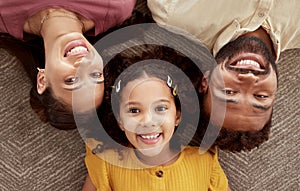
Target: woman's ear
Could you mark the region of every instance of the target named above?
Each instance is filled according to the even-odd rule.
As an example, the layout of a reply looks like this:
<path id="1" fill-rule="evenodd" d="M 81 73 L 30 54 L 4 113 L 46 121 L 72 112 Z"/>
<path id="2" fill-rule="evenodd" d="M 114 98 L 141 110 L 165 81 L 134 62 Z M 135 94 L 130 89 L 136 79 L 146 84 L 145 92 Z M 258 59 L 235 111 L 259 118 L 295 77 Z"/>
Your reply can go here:
<path id="1" fill-rule="evenodd" d="M 203 93 L 207 91 L 208 87 L 208 80 L 210 73 L 210 71 L 206 71 L 203 76 L 201 82 L 199 89 L 198 87 L 198 92 L 201 93 Z"/>
<path id="2" fill-rule="evenodd" d="M 123 124 L 121 120 L 120 121 L 120 117 L 117 117 L 117 120 L 119 128 L 123 131 L 125 131 L 124 125 Z"/>
<path id="3" fill-rule="evenodd" d="M 39 70 L 37 76 L 37 91 L 40 95 L 44 93 L 47 87 L 45 72 L 45 70 L 43 69 L 37 69 Z"/>

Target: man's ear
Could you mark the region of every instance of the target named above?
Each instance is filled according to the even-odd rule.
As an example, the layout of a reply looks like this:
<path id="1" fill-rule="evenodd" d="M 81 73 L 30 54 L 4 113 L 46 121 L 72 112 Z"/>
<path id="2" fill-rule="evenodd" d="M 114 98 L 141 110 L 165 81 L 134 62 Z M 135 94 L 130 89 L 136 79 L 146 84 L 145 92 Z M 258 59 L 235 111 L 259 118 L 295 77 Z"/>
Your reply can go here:
<path id="1" fill-rule="evenodd" d="M 208 80 L 210 73 L 210 71 L 206 71 L 203 76 L 201 82 L 199 89 L 198 87 L 198 92 L 201 93 L 203 93 L 207 91 L 208 87 Z"/>
<path id="2" fill-rule="evenodd" d="M 37 91 L 40 95 L 44 93 L 47 87 L 47 85 L 45 75 L 45 70 L 43 69 L 39 69 L 39 71 L 37 75 Z"/>

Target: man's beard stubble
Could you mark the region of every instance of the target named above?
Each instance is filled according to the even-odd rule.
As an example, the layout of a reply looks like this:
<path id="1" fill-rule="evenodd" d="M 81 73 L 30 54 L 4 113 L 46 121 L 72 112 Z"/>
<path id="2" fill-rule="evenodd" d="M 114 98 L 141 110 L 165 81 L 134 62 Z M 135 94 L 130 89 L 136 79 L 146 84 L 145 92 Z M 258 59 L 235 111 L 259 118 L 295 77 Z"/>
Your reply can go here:
<path id="1" fill-rule="evenodd" d="M 261 55 L 264 59 L 264 61 L 266 64 L 264 71 L 258 72 L 260 71 L 254 71 L 250 69 L 236 69 L 232 67 L 228 66 L 227 67 L 228 69 L 235 70 L 240 70 L 241 73 L 246 73 L 251 72 L 256 75 L 263 75 L 269 73 L 270 67 L 271 66 L 276 71 L 276 77 L 278 73 L 277 70 L 274 57 L 271 51 L 264 42 L 260 39 L 256 37 L 241 37 L 227 44 L 222 48 L 220 50 L 216 56 L 216 59 L 218 65 L 226 60 L 230 60 L 237 55 L 243 53 L 253 53 Z"/>
<path id="2" fill-rule="evenodd" d="M 223 150 L 227 150 L 233 152 L 238 152 L 247 150 L 249 151 L 256 147 L 260 145 L 268 139 L 270 131 L 272 115 L 270 117 L 268 121 L 264 127 L 259 131 L 244 131 L 232 130 L 215 126 L 209 123 L 210 115 L 204 111 L 204 100 L 207 95 L 208 90 L 200 95 L 200 118 L 199 123 L 196 134 L 190 143 L 193 145 L 198 145 L 202 144 L 204 145 L 207 143 L 201 143 L 205 136 L 205 140 L 214 140 L 217 135 L 217 137 L 214 143 L 218 147 Z M 275 71 L 277 77 L 277 69 L 275 64 L 275 60 L 271 52 L 268 48 L 263 41 L 258 38 L 254 37 L 241 37 L 234 41 L 229 43 L 222 48 L 216 56 L 216 60 L 218 64 L 222 63 L 225 59 L 229 59 L 240 53 L 254 53 L 262 55 L 264 58 L 264 62 L 269 64 L 268 68 L 272 67 Z M 270 71 L 266 69 L 264 72 L 260 72 L 256 71 L 255 75 L 262 75 L 266 74 Z M 254 72 L 244 69 L 248 71 L 240 71 L 243 72 Z M 212 141 L 208 141 L 208 146 Z M 219 132 L 218 136 L 215 132 Z"/>

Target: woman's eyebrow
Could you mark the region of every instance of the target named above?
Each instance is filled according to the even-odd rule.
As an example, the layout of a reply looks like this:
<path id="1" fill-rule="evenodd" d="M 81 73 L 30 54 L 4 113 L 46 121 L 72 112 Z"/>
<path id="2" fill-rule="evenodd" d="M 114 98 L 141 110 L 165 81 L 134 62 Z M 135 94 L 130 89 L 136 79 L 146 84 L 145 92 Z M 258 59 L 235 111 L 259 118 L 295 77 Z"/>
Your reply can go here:
<path id="1" fill-rule="evenodd" d="M 70 88 L 64 87 L 65 90 L 72 91 L 76 90 L 81 88 L 84 84 L 83 84 Z"/>

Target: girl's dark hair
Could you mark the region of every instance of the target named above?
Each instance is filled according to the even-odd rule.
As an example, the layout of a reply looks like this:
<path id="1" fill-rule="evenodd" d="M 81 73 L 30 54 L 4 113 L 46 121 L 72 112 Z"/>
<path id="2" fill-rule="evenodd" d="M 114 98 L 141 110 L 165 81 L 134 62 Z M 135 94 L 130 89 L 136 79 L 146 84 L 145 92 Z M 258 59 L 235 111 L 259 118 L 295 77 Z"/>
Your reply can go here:
<path id="1" fill-rule="evenodd" d="M 43 94 L 39 95 L 36 88 L 37 80 L 37 76 L 38 72 L 37 67 L 44 68 L 45 64 L 45 55 L 43 41 L 41 38 L 36 37 L 32 39 L 27 41 L 23 41 L 16 39 L 10 35 L 0 33 L 0 48 L 3 48 L 7 50 L 18 58 L 22 64 L 32 84 L 32 87 L 30 91 L 30 103 L 32 108 L 38 115 L 43 122 L 48 122 L 56 128 L 65 130 L 70 129 L 76 128 L 76 126 L 72 111 L 64 103 L 54 98 L 50 88 L 47 88 Z"/>
<path id="2" fill-rule="evenodd" d="M 178 96 L 175 96 L 175 103 L 178 98 L 177 104 L 181 105 L 178 109 L 182 110 L 182 120 L 179 127 L 173 137 L 176 142 L 170 143 L 177 148 L 181 144 L 187 145 L 196 130 L 199 117 L 199 113 L 197 109 L 199 110 L 198 99 L 194 86 L 197 87 L 201 81 L 202 75 L 201 71 L 193 61 L 183 54 L 167 46 L 147 44 L 145 45 L 139 45 L 128 48 L 115 56 L 110 60 L 109 60 L 104 68 L 105 82 L 105 100 L 103 105 L 105 109 L 102 114 L 100 120 L 106 132 L 115 142 L 106 144 L 107 148 L 111 146 L 114 148 L 120 144 L 123 146 L 128 146 L 130 145 L 123 131 L 119 127 L 112 108 L 119 108 L 119 103 L 111 100 L 118 99 L 119 95 L 115 91 L 115 87 L 118 82 L 118 78 L 122 79 L 120 93 L 127 82 L 140 77 L 143 73 L 143 70 L 149 77 L 156 76 L 167 81 L 168 74 L 172 79 L 174 84 L 178 85 Z M 162 64 L 167 62 L 169 65 L 168 69 Z M 98 137 L 98 140 L 102 141 L 106 138 Z M 129 66 L 133 68 L 129 70 L 126 70 Z M 186 75 L 182 75 L 183 72 Z"/>

